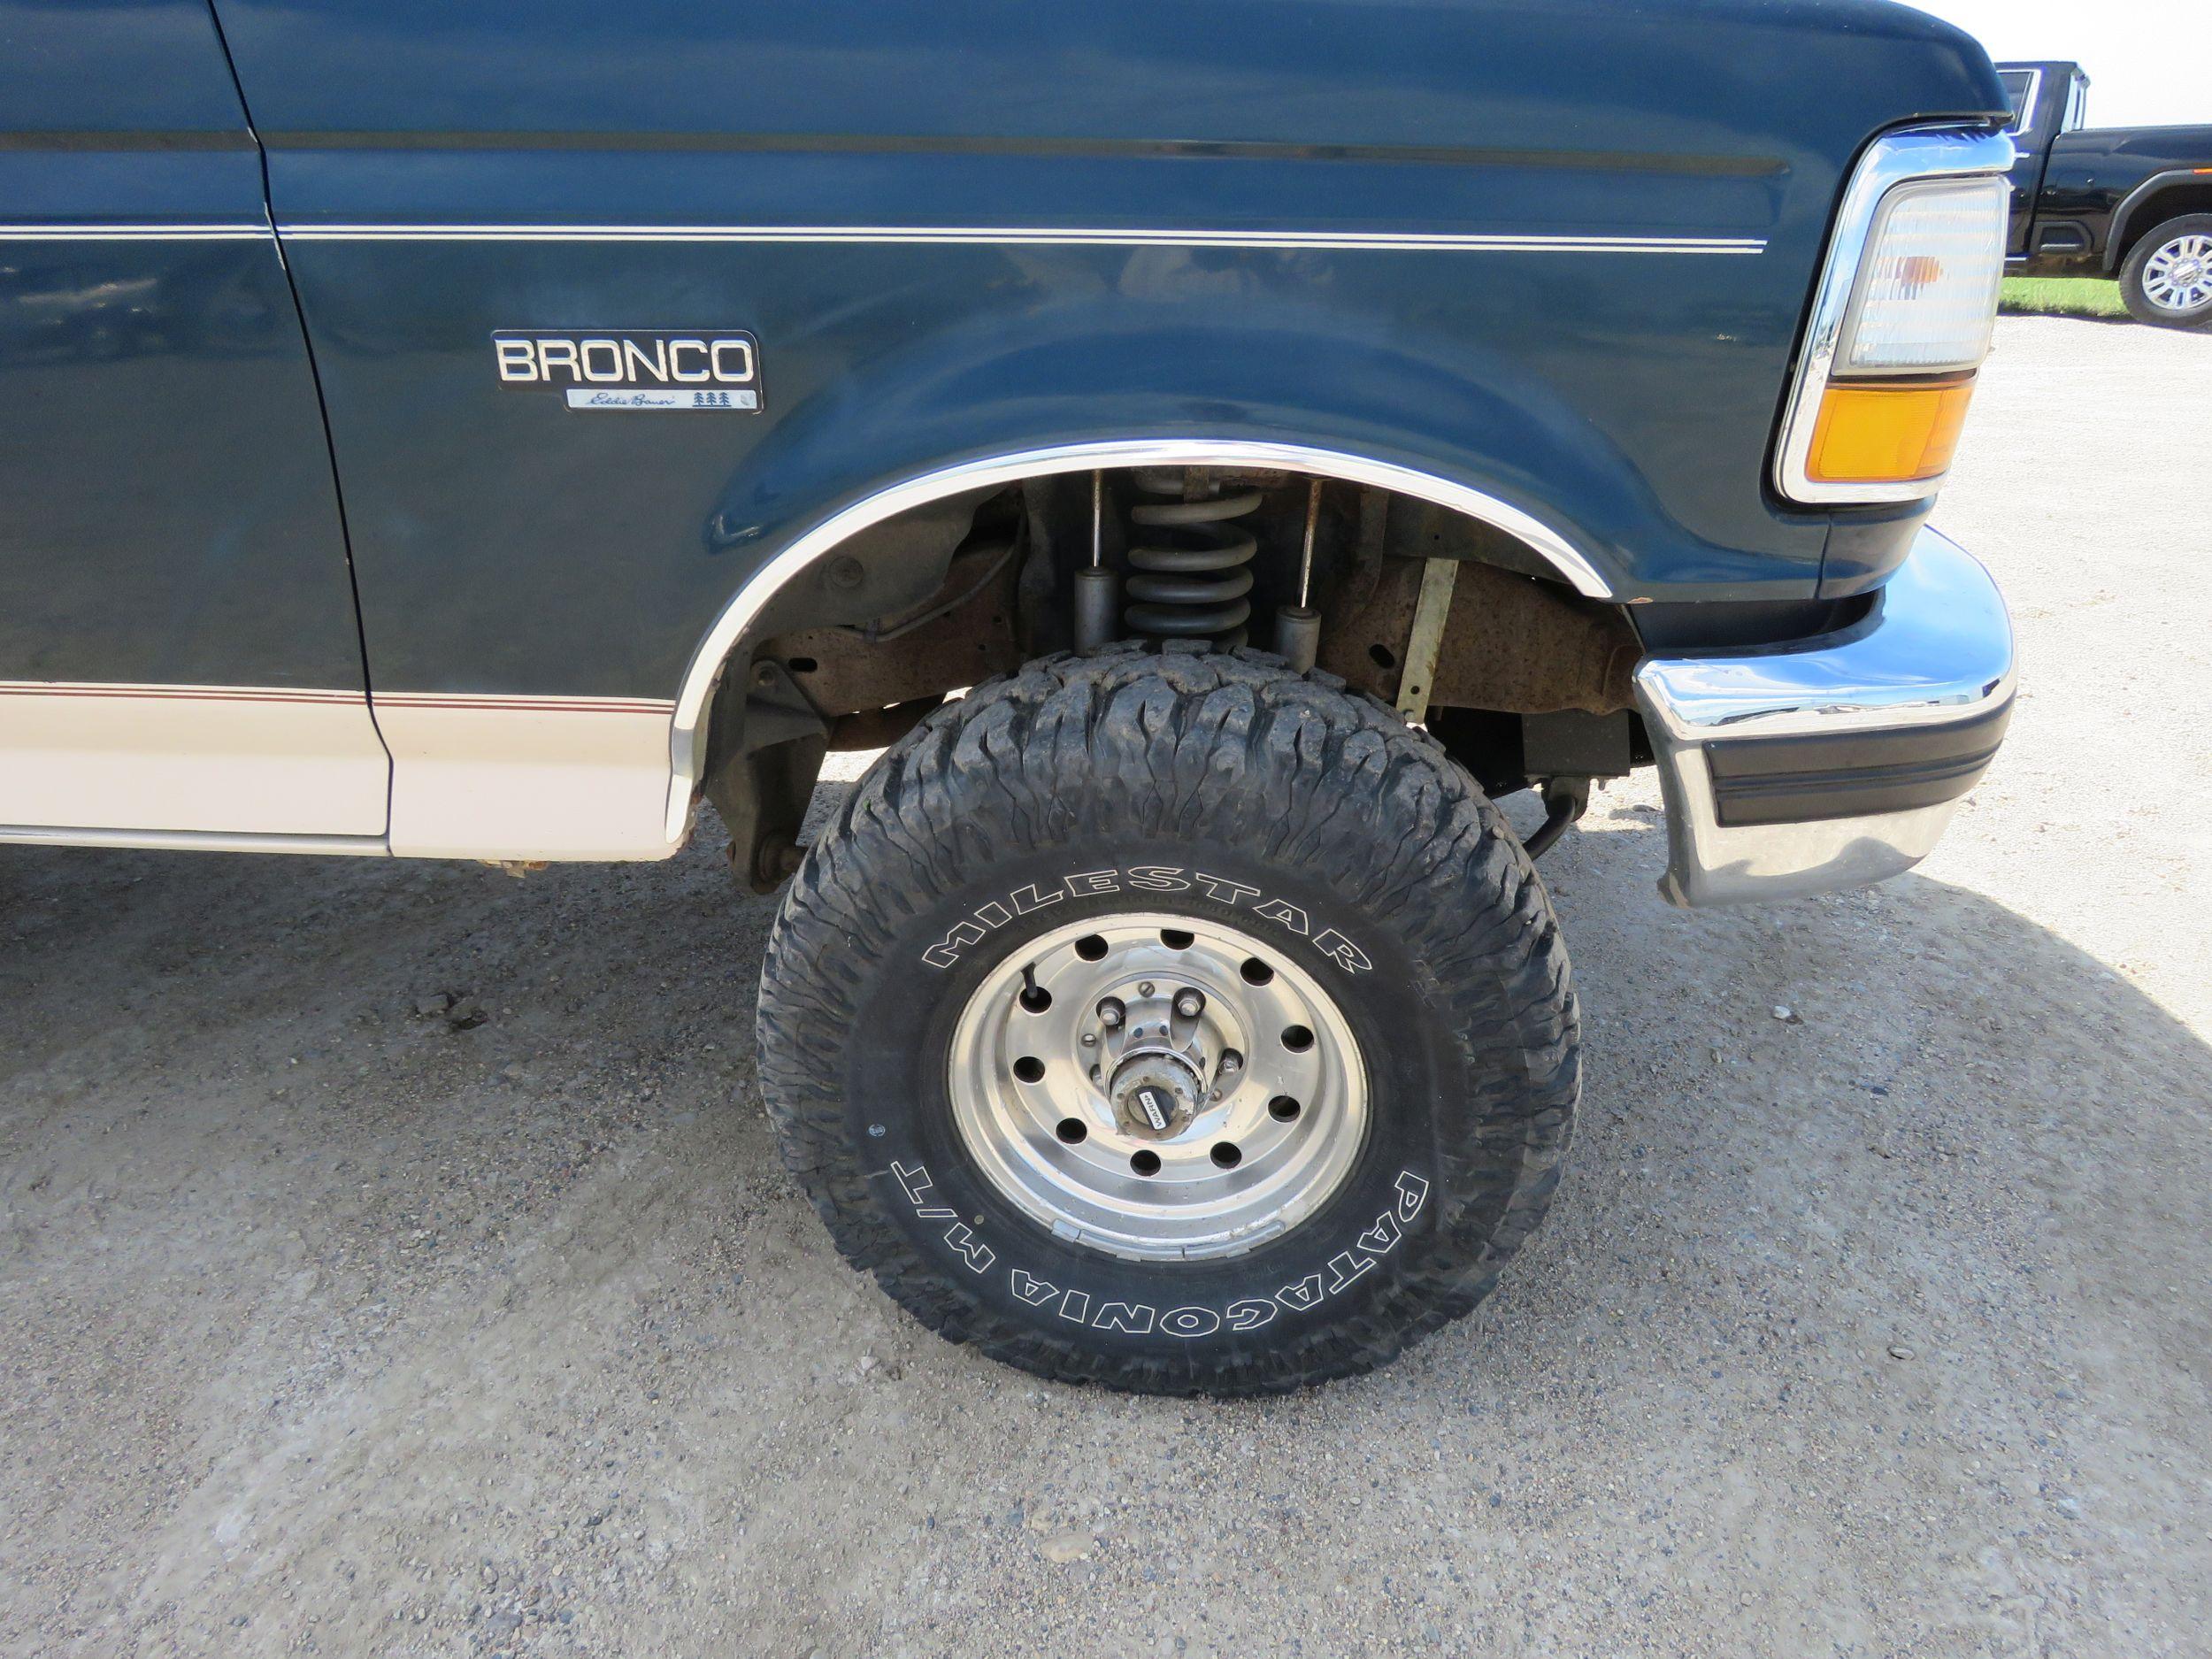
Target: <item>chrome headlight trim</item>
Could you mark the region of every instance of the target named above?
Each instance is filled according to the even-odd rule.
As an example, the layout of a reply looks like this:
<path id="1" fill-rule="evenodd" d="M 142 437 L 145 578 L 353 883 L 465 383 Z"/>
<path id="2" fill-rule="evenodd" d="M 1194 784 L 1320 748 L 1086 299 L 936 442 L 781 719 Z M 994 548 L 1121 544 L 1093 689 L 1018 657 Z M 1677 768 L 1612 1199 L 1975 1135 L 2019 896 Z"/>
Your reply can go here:
<path id="1" fill-rule="evenodd" d="M 1933 495 L 1940 480 L 1870 483 L 1827 483 L 1812 480 L 1806 465 L 1821 400 L 1846 333 L 1863 263 L 1885 203 L 1896 187 L 1915 182 L 2005 173 L 2016 155 L 2009 137 L 1986 130 L 1945 126 L 1901 129 L 1878 137 L 1857 165 L 1839 211 L 1777 444 L 1773 483 L 1786 501 L 1810 504 L 1901 503 Z"/>

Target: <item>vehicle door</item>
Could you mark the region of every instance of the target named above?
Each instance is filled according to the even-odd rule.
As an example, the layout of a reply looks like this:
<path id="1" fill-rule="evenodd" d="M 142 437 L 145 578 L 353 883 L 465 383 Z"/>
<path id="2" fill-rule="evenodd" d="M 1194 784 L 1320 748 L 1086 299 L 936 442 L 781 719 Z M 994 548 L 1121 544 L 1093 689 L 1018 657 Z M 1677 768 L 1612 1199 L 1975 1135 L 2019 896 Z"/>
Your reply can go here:
<path id="1" fill-rule="evenodd" d="M 207 0 L 0 0 L 0 838 L 155 842 L 290 836 L 380 848 L 388 797 L 388 762 L 371 720 L 335 480 L 301 322 L 267 213 L 259 158 Z"/>

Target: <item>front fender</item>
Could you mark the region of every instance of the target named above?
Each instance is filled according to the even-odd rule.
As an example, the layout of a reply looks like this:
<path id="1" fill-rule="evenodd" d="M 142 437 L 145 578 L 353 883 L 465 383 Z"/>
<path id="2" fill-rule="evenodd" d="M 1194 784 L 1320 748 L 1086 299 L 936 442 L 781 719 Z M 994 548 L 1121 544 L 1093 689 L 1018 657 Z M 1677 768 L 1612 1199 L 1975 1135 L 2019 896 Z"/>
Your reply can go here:
<path id="1" fill-rule="evenodd" d="M 1809 540 L 1802 565 L 1704 542 L 1673 520 L 1631 462 L 1553 386 L 1523 365 L 1456 339 L 1306 305 L 1271 303 L 1225 269 L 1223 288 L 1200 302 L 1179 298 L 1172 319 L 1130 315 L 1125 292 L 983 317 L 870 359 L 783 417 L 734 476 L 708 528 L 711 544 L 760 564 L 852 503 L 904 482 L 980 459 L 1090 442 L 1196 438 L 1311 447 L 1414 472 L 1502 503 L 1548 533 L 1537 549 L 1585 594 L 1627 597 L 1709 583 L 1767 589 L 1811 580 L 1820 545 Z M 1164 262 L 1203 258 L 1190 250 L 1158 250 Z M 1175 291 L 1187 293 L 1188 273 L 1175 273 Z"/>

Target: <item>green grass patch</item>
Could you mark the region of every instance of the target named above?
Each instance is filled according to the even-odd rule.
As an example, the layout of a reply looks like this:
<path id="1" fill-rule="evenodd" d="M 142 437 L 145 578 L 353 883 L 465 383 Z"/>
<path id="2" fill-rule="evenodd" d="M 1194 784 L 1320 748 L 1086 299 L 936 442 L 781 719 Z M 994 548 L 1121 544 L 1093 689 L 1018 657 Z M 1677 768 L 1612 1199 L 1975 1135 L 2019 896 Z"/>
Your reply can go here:
<path id="1" fill-rule="evenodd" d="M 2125 318 L 2127 314 L 2115 281 L 2094 278 L 2009 277 L 2003 280 L 2000 310 L 2008 312 L 2102 318 Z"/>

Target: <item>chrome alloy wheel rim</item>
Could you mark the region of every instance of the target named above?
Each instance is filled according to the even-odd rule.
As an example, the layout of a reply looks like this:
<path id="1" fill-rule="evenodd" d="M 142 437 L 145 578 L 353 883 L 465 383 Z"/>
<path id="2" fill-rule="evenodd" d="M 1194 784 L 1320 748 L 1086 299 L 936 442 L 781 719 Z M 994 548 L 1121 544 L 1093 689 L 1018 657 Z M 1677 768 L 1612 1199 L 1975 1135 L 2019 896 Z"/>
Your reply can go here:
<path id="1" fill-rule="evenodd" d="M 1011 1203 L 1061 1237 L 1120 1257 L 1148 1260 L 1202 1260 L 1244 1254 L 1315 1213 L 1344 1183 L 1364 1141 L 1370 1101 L 1358 1045 L 1333 999 L 1286 955 L 1231 926 L 1165 913 L 1132 913 L 1068 925 L 1024 947 L 995 966 L 962 1011 L 950 1046 L 948 1086 L 958 1134 L 986 1177 Z"/>
<path id="2" fill-rule="evenodd" d="M 2155 305 L 2170 311 L 2188 311 L 2212 303 L 2212 234 L 2191 234 L 2175 238 L 2152 254 L 2143 267 L 2141 284 L 2145 296 Z"/>

